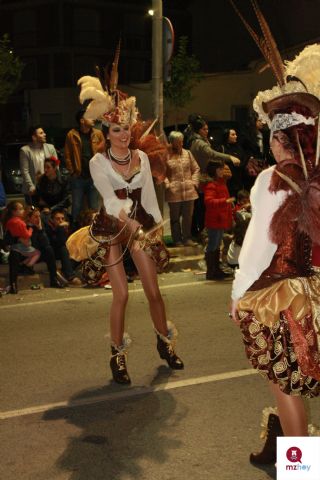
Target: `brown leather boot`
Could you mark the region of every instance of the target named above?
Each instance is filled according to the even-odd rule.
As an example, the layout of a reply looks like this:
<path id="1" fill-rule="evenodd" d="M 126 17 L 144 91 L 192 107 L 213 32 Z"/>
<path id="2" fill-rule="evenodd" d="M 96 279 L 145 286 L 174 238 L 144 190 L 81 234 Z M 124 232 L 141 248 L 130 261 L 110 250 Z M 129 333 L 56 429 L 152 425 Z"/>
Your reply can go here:
<path id="1" fill-rule="evenodd" d="M 265 464 L 271 464 L 276 462 L 276 441 L 277 437 L 283 436 L 283 433 L 279 418 L 276 414 L 269 414 L 267 429 L 266 440 L 263 448 L 260 453 L 251 453 L 249 458 L 251 463 L 256 465 Z"/>
<path id="2" fill-rule="evenodd" d="M 159 353 L 161 359 L 166 360 L 170 368 L 176 370 L 183 369 L 184 367 L 183 361 L 177 356 L 174 349 L 175 345 L 175 341 L 178 333 L 173 323 L 168 321 L 168 335 L 166 336 L 162 335 L 155 329 L 156 334 L 157 338 L 157 349 Z"/>
<path id="3" fill-rule="evenodd" d="M 128 373 L 126 363 L 127 361 L 126 346 L 122 345 L 119 347 L 112 343 L 111 347 L 111 351 L 110 366 L 112 373 L 114 381 L 119 384 L 130 384 L 131 380 Z"/>

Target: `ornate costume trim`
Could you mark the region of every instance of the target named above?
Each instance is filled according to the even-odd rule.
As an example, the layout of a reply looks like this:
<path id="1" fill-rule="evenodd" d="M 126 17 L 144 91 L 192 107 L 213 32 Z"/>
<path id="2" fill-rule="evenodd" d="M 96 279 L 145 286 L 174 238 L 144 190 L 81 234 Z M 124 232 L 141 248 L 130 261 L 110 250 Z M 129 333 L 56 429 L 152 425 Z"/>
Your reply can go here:
<path id="1" fill-rule="evenodd" d="M 271 122 L 270 129 L 270 142 L 272 138 L 274 133 L 274 132 L 280 130 L 284 130 L 290 127 L 301 124 L 311 125 L 315 125 L 315 119 L 311 117 L 306 118 L 306 117 L 302 115 L 295 112 L 290 113 L 292 114 L 284 113 L 275 114 Z"/>

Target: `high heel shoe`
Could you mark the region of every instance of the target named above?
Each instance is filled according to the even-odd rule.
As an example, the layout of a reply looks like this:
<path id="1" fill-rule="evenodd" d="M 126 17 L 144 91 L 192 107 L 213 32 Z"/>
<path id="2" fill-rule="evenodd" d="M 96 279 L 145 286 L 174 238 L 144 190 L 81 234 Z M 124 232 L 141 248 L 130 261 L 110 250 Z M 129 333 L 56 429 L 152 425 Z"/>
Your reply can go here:
<path id="1" fill-rule="evenodd" d="M 161 359 L 166 360 L 170 368 L 176 370 L 184 369 L 184 365 L 183 361 L 179 358 L 175 352 L 174 348 L 176 339 L 178 333 L 175 326 L 172 322 L 167 322 L 168 332 L 167 336 L 162 335 L 156 330 L 155 330 L 157 338 L 157 349 Z"/>
<path id="2" fill-rule="evenodd" d="M 127 349 L 131 342 L 131 340 L 128 334 L 129 333 L 125 333 L 122 341 L 122 345 L 118 346 L 112 341 L 111 347 L 111 351 L 110 366 L 112 373 L 114 381 L 119 384 L 130 384 L 131 382 L 127 369 Z"/>
<path id="3" fill-rule="evenodd" d="M 270 413 L 269 415 L 267 427 L 266 438 L 265 443 L 261 452 L 257 453 L 251 453 L 249 458 L 250 462 L 255 465 L 268 464 L 274 464 L 276 461 L 276 440 L 278 436 L 283 436 L 283 432 L 278 415 Z"/>

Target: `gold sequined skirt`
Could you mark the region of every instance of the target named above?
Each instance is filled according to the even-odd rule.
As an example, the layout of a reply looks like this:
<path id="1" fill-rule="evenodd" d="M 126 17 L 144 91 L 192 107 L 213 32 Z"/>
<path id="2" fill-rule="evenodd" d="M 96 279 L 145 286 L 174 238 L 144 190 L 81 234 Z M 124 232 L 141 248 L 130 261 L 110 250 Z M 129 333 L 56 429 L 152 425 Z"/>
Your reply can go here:
<path id="1" fill-rule="evenodd" d="M 320 392 L 320 275 L 318 271 L 313 277 L 288 279 L 276 282 L 272 286 L 256 291 L 248 291 L 240 301 L 238 305 L 241 328 L 247 356 L 253 367 L 257 369 L 262 375 L 280 386 L 281 390 L 287 394 L 311 397 L 318 396 Z"/>

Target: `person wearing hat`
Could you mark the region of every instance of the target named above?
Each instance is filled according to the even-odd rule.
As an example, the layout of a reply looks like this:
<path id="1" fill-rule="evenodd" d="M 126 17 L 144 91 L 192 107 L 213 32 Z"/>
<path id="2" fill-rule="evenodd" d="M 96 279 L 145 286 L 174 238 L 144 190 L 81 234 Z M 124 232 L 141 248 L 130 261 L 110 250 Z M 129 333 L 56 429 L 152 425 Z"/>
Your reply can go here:
<path id="1" fill-rule="evenodd" d="M 102 153 L 96 153 L 90 161 L 90 172 L 95 186 L 102 196 L 105 212 L 101 211 L 95 218 L 91 230 L 93 238 L 101 239 L 101 249 L 104 249 L 104 262 L 110 281 L 113 297 L 109 314 L 110 320 L 111 353 L 110 366 L 114 381 L 121 384 L 129 384 L 131 380 L 127 370 L 127 349 L 130 343 L 129 335 L 124 331 L 125 314 L 128 297 L 128 285 L 123 262 L 123 253 L 129 250 L 136 267 L 149 304 L 149 308 L 155 331 L 160 358 L 165 359 L 171 369 L 181 369 L 185 366 L 175 352 L 176 329 L 172 322 L 167 322 L 164 303 L 158 285 L 157 274 L 168 262 L 167 251 L 161 239 L 161 226 L 162 218 L 154 189 L 151 156 L 149 161 L 148 155 L 139 148 L 130 148 L 135 129 L 145 128 L 137 123 L 137 111 L 134 97 L 128 97 L 117 89 L 116 60 L 108 81 L 86 76 L 81 78 L 78 83 L 81 87 L 80 102 L 91 99 L 84 116 L 87 121 L 98 119 L 102 121 L 106 142 L 106 150 Z M 153 152 L 166 151 L 165 147 L 161 146 L 149 131 L 138 144 L 146 146 L 145 142 L 156 142 Z M 160 175 L 161 158 L 157 155 L 155 163 L 157 174 L 164 180 L 164 175 Z"/>
<path id="2" fill-rule="evenodd" d="M 261 452 L 249 455 L 252 464 L 276 463 L 276 436 L 308 436 L 308 424 L 303 397 L 317 397 L 320 392 L 320 333 L 319 325 L 320 253 L 320 224 L 319 219 L 320 201 L 319 132 L 320 92 L 318 86 L 320 70 L 320 44 L 308 46 L 291 62 L 283 63 L 279 54 L 274 54 L 275 44 L 269 33 L 264 44 L 278 83 L 273 89 L 258 93 L 253 104 L 255 110 L 270 129 L 270 145 L 277 164 L 272 166 L 260 173 L 251 192 L 252 216 L 239 257 L 239 266 L 233 283 L 231 316 L 242 332 L 246 354 L 252 365 L 268 380 L 277 405 L 277 413 L 269 414 L 266 441 Z M 257 6 L 256 12 L 261 23 L 266 24 Z"/>

